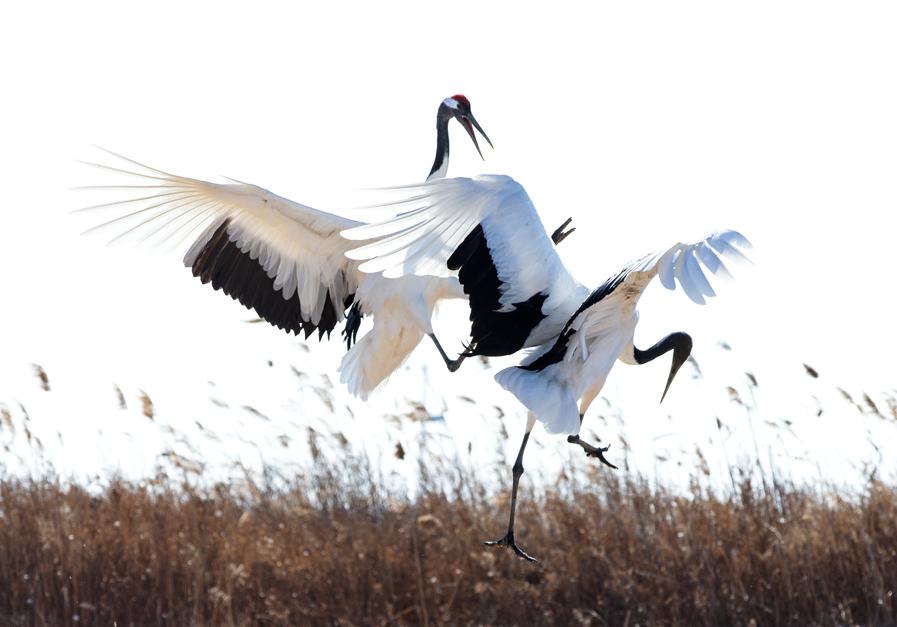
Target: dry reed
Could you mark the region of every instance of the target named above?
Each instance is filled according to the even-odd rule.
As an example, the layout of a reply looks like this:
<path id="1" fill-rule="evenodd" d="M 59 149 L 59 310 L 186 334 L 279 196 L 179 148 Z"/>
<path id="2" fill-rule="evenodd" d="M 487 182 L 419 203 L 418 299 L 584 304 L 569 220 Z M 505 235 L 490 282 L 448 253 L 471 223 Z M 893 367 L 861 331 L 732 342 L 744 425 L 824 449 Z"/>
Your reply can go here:
<path id="1" fill-rule="evenodd" d="M 396 442 L 393 455 L 404 464 L 417 464 L 417 483 L 412 494 L 349 445 L 342 433 L 326 435 L 307 427 L 307 444 L 312 460 L 303 473 L 287 476 L 270 467 L 258 478 L 216 483 L 204 476 L 204 464 L 168 451 L 156 478 L 139 482 L 110 478 L 100 486 L 84 487 L 51 474 L 28 479 L 0 475 L 0 625 L 439 625 L 443 624 L 680 625 L 895 625 L 897 609 L 897 489 L 870 470 L 864 487 L 851 489 L 821 484 L 794 484 L 763 470 L 756 442 L 747 468 L 729 464 L 726 488 L 709 487 L 707 461 L 697 446 L 693 481 L 684 489 L 666 487 L 633 472 L 612 473 L 597 465 L 561 476 L 557 483 L 536 489 L 525 474 L 517 525 L 517 541 L 541 560 L 532 565 L 501 549 L 486 549 L 481 542 L 504 535 L 508 496 L 457 459 L 421 450 L 417 459 Z M 897 416 L 897 396 L 888 394 L 877 405 L 867 394 L 860 403 L 841 391 L 855 411 L 891 424 Z M 748 374 L 748 396 L 730 387 L 731 401 L 752 416 L 757 378 Z M 11 439 L 18 433 L 9 409 L 0 405 L 0 426 Z M 158 423 L 151 399 L 141 391 L 140 412 Z M 21 406 L 21 428 L 32 448 L 27 411 Z M 421 420 L 421 407 L 398 420 Z M 266 422 L 270 419 L 247 405 L 247 413 Z M 810 378 L 819 373 L 805 365 Z"/>
<path id="2" fill-rule="evenodd" d="M 897 609 L 897 490 L 874 480 L 854 495 L 777 483 L 767 492 L 742 479 L 736 494 L 721 498 L 695 482 L 685 494 L 650 486 L 646 480 L 609 475 L 598 469 L 586 481 L 569 479 L 535 497 L 527 491 L 519 516 L 518 539 L 542 560 L 533 566 L 505 551 L 485 549 L 480 542 L 503 534 L 505 499 L 493 496 L 471 476 L 445 475 L 448 465 L 426 476 L 417 496 L 405 494 L 386 485 L 365 459 L 348 454 L 332 463 L 320 457 L 312 473 L 287 480 L 270 473 L 264 483 L 220 484 L 203 489 L 162 476 L 143 484 L 112 480 L 102 491 L 92 490 L 54 480 L 0 480 L 0 623 L 14 625 L 574 624 L 791 625 L 893 624 Z"/>

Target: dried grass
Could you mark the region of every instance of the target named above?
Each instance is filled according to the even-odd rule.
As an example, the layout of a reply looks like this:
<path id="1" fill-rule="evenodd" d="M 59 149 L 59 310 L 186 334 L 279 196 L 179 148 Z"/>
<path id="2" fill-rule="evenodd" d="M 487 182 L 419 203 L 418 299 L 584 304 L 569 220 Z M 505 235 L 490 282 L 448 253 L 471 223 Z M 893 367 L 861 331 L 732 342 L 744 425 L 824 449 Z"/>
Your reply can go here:
<path id="1" fill-rule="evenodd" d="M 748 468 L 729 464 L 726 487 L 710 481 L 708 460 L 697 445 L 691 485 L 673 489 L 630 471 L 611 472 L 598 465 L 567 474 L 535 494 L 529 474 L 523 477 L 517 523 L 517 542 L 540 559 L 538 564 L 525 563 L 506 550 L 484 548 L 482 542 L 505 534 L 508 495 L 464 463 L 421 447 L 417 458 L 397 442 L 389 453 L 403 464 L 416 464 L 418 481 L 412 494 L 351 446 L 345 435 L 306 428 L 304 437 L 312 461 L 303 473 L 286 477 L 270 467 L 260 477 L 213 484 L 203 461 L 166 450 L 157 477 L 140 483 L 108 478 L 101 486 L 84 487 L 48 473 L 37 478 L 0 477 L 0 625 L 437 625 L 441 624 L 680 625 L 895 625 L 897 606 L 897 487 L 881 480 L 877 465 L 867 468 L 865 487 L 849 490 L 821 484 L 792 484 L 762 467 L 757 442 L 741 456 Z M 897 414 L 897 394 L 885 394 L 878 403 L 864 393 L 861 403 L 840 389 L 851 410 L 891 425 Z M 8 440 L 22 433 L 36 456 L 42 453 L 30 434 L 28 412 L 19 404 L 20 425 L 6 406 L 0 406 L 0 429 Z M 746 372 L 747 391 L 728 387 L 728 396 L 754 427 L 756 377 Z M 161 426 L 150 396 L 140 392 L 141 414 Z M 426 409 L 414 407 L 397 422 L 426 420 Z M 301 445 L 301 434 L 277 437 L 281 446 Z M 251 406 L 241 407 L 249 416 L 267 423 L 272 420 Z M 758 414 L 764 424 L 790 429 L 790 420 L 772 421 Z M 629 446 L 621 434 L 625 468 Z M 717 417 L 719 433 L 729 428 Z M 119 406 L 127 405 L 116 387 Z"/>
<path id="2" fill-rule="evenodd" d="M 857 495 L 777 484 L 767 492 L 742 481 L 735 496 L 719 497 L 695 482 L 685 495 L 596 469 L 587 482 L 570 480 L 534 497 L 527 489 L 518 520 L 518 540 L 542 560 L 534 566 L 503 550 L 486 550 L 480 542 L 503 534 L 506 496 L 492 497 L 475 478 L 438 470 L 426 477 L 417 497 L 386 487 L 367 461 L 347 453 L 333 464 L 320 457 L 312 474 L 288 480 L 270 474 L 264 483 L 222 484 L 203 489 L 164 477 L 138 484 L 115 480 L 95 492 L 54 479 L 0 481 L 0 614 L 3 624 L 24 625 L 565 624 L 798 625 L 893 624 L 897 606 L 897 490 L 873 480 Z"/>

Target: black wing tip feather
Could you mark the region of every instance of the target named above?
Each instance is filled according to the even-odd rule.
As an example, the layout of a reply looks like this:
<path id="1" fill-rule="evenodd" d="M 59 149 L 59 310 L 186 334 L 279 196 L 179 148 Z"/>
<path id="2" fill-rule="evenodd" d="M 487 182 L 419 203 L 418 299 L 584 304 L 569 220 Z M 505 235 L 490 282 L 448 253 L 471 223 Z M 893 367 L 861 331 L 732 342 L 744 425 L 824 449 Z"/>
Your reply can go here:
<path id="1" fill-rule="evenodd" d="M 487 356 L 500 356 L 512 354 L 523 347 L 531 331 L 545 317 L 541 308 L 548 295 L 544 293 L 536 293 L 525 301 L 514 303 L 512 311 L 502 312 L 500 299 L 502 286 L 482 225 L 477 225 L 448 259 L 447 266 L 450 270 L 459 270 L 459 280 L 469 298 L 471 327 L 471 343 L 462 354 L 466 357 L 478 355 Z"/>
<path id="2" fill-rule="evenodd" d="M 593 306 L 608 296 L 616 290 L 630 274 L 631 268 L 628 266 L 617 274 L 609 278 L 591 293 L 583 302 L 575 314 L 571 317 L 570 322 L 581 312 Z"/>
<path id="3" fill-rule="evenodd" d="M 597 304 L 615 291 L 617 287 L 622 284 L 631 272 L 631 267 L 627 266 L 617 274 L 609 278 L 592 292 L 588 296 L 574 313 L 570 317 L 566 323 L 560 335 L 559 339 L 564 336 L 575 319 L 582 313 L 591 307 Z"/>
<path id="4" fill-rule="evenodd" d="M 340 315 L 328 290 L 319 322 L 315 323 L 302 317 L 300 300 L 297 292 L 289 299 L 285 299 L 281 290 L 274 288 L 274 279 L 268 275 L 257 259 L 252 259 L 248 252 L 244 252 L 228 237 L 229 220 L 225 220 L 216 230 L 197 256 L 191 267 L 191 272 L 205 284 L 211 282 L 213 289 L 223 291 L 249 309 L 254 309 L 260 317 L 275 327 L 298 336 L 301 332 L 307 340 L 316 330 L 320 341 L 326 333 L 329 339 Z"/>
<path id="5" fill-rule="evenodd" d="M 617 274 L 609 278 L 591 293 L 569 319 L 553 345 L 549 350 L 531 363 L 518 367 L 525 370 L 540 371 L 551 365 L 562 361 L 566 353 L 570 339 L 577 331 L 570 328 L 574 320 L 583 312 L 601 301 L 615 291 L 630 274 L 631 268 L 627 267 Z"/>
<path id="6" fill-rule="evenodd" d="M 483 229 L 481 225 L 477 225 L 452 254 L 447 261 L 447 266 L 449 270 L 457 270 L 467 263 L 471 257 L 479 248 L 485 244 Z"/>
<path id="7" fill-rule="evenodd" d="M 565 355 L 569 341 L 575 332 L 573 329 L 567 329 L 560 334 L 555 342 L 550 349 L 531 363 L 517 367 L 529 371 L 541 371 L 549 366 L 562 361 Z"/>

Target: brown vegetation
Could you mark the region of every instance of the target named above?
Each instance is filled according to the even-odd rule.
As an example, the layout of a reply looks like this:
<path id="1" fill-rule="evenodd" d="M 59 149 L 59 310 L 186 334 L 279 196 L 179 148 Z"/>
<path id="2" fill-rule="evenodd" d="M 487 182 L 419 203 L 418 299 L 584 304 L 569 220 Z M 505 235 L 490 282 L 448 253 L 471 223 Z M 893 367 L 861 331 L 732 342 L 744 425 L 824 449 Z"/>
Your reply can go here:
<path id="1" fill-rule="evenodd" d="M 862 465 L 866 481 L 862 488 L 787 483 L 761 463 L 756 439 L 723 481 L 713 475 L 699 447 L 689 486 L 661 487 L 630 469 L 623 436 L 621 472 L 582 460 L 554 482 L 534 473 L 524 474 L 517 520 L 517 542 L 541 561 L 532 565 L 501 549 L 487 549 L 481 542 L 502 536 L 506 528 L 508 467 L 502 463 L 499 486 L 461 460 L 419 444 L 417 456 L 397 441 L 391 451 L 410 472 L 393 476 L 355 451 L 341 432 L 325 435 L 306 425 L 310 466 L 298 475 L 268 468 L 260 479 L 246 470 L 244 479 L 217 483 L 203 461 L 165 450 L 155 479 L 139 482 L 111 478 L 91 487 L 64 481 L 48 471 L 33 480 L 7 476 L 0 457 L 0 625 L 419 625 L 434 624 L 691 625 L 894 625 L 897 610 L 897 493 L 892 474 L 882 479 L 880 449 L 870 428 L 874 419 L 892 428 L 897 417 L 897 396 L 888 393 L 877 403 L 866 393 L 859 402 L 842 389 L 843 400 L 863 417 L 861 423 L 880 461 Z M 34 459 L 43 459 L 43 445 L 31 434 L 29 413 L 18 403 L 18 428 L 8 407 L 0 405 L 0 427 L 8 454 L 20 432 Z M 746 394 L 731 386 L 727 393 L 753 432 L 757 378 L 749 374 Z M 147 393 L 140 392 L 140 414 L 189 445 L 184 435 L 161 421 Z M 422 406 L 393 421 L 416 423 L 430 418 Z M 766 420 L 771 428 L 791 432 L 791 419 Z M 242 409 L 266 424 L 271 419 L 248 405 Z M 201 437 L 219 439 L 197 421 Z M 41 388 L 49 393 L 49 381 L 38 370 Z M 401 486 L 414 474 L 413 493 Z M 281 435 L 281 446 L 302 440 Z M 717 417 L 720 438 L 728 428 Z M 116 387 L 119 407 L 128 406 Z M 810 420 L 823 414 L 820 404 Z M 500 421 L 500 437 L 509 438 Z"/>
<path id="2" fill-rule="evenodd" d="M 524 499 L 518 519 L 518 541 L 542 561 L 530 565 L 507 551 L 485 549 L 480 542 L 504 534 L 506 503 L 469 477 L 449 473 L 450 465 L 424 477 L 420 495 L 411 496 L 388 489 L 363 459 L 347 457 L 331 464 L 319 457 L 316 472 L 285 482 L 270 476 L 266 485 L 217 485 L 204 490 L 162 477 L 139 485 L 116 480 L 95 492 L 54 481 L 0 481 L 0 614 L 5 625 L 565 624 L 809 625 L 893 624 L 897 611 L 897 490 L 872 480 L 863 492 L 850 495 L 783 485 L 757 490 L 745 478 L 737 495 L 721 499 L 695 483 L 688 494 L 675 493 L 596 468 L 587 482 L 568 479 L 555 489 Z"/>

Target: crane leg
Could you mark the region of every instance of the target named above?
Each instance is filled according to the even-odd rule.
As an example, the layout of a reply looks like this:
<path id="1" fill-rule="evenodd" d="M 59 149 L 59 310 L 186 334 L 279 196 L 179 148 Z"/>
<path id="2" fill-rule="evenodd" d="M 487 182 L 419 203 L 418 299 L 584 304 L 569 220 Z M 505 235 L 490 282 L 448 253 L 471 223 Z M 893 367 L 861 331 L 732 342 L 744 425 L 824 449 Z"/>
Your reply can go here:
<path id="1" fill-rule="evenodd" d="M 514 537 L 514 529 L 517 495 L 519 480 L 524 471 L 522 462 L 524 451 L 528 441 L 534 422 L 531 417 L 517 457 L 513 467 L 513 475 L 510 510 L 509 524 L 507 532 L 505 536 L 498 540 L 485 542 L 485 546 L 503 546 L 511 548 L 518 556 L 529 561 L 534 562 L 538 560 L 525 552 L 516 545 Z"/>
<path id="2" fill-rule="evenodd" d="M 430 332 L 429 336 L 435 345 L 441 356 L 444 360 L 449 371 L 454 372 L 458 369 L 465 358 L 463 354 L 453 361 L 449 358 L 438 340 L 434 334 Z"/>

